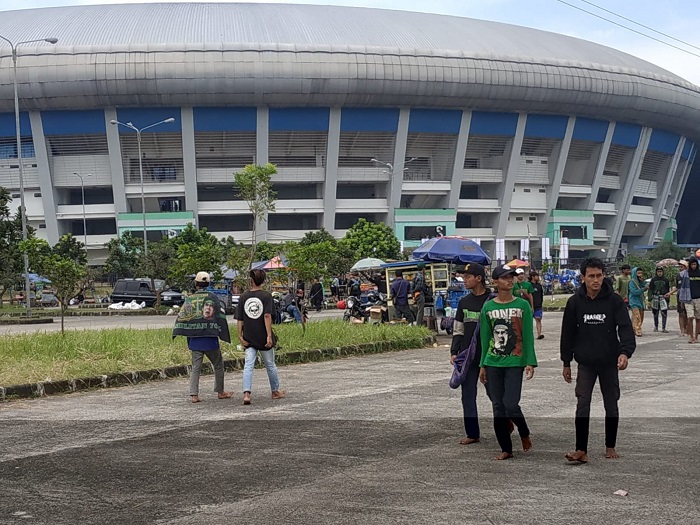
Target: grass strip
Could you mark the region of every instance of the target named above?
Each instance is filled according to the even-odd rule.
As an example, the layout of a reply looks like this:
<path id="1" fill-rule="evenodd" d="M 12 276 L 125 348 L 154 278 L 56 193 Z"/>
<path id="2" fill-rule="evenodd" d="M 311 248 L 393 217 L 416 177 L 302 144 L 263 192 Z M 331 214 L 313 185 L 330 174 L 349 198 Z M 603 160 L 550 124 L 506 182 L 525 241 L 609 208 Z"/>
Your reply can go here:
<path id="1" fill-rule="evenodd" d="M 0 346 L 0 387 L 42 381 L 54 381 L 161 368 L 190 364 L 191 358 L 183 336 L 172 340 L 170 328 L 140 330 L 122 329 L 67 331 L 64 337 L 57 333 L 38 333 L 3 336 Z M 423 346 L 423 338 L 431 333 L 426 328 L 402 325 L 352 325 L 339 320 L 329 320 L 307 324 L 305 332 L 300 325 L 292 324 L 273 327 L 280 341 L 280 354 L 388 341 L 393 342 L 395 348 L 413 348 Z M 225 359 L 243 358 L 243 353 L 234 346 L 222 342 L 222 349 Z M 236 343 L 236 326 L 230 327 Z"/>

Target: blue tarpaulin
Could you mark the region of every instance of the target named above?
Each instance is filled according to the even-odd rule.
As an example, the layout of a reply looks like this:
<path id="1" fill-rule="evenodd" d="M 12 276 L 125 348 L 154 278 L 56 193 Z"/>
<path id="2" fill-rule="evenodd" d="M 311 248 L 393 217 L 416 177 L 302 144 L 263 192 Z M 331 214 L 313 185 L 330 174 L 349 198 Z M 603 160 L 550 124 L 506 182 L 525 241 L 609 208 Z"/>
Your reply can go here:
<path id="1" fill-rule="evenodd" d="M 413 258 L 425 261 L 447 262 L 455 264 L 478 263 L 484 265 L 491 265 L 491 259 L 487 253 L 475 242 L 465 237 L 451 236 L 431 238 L 413 251 Z"/>

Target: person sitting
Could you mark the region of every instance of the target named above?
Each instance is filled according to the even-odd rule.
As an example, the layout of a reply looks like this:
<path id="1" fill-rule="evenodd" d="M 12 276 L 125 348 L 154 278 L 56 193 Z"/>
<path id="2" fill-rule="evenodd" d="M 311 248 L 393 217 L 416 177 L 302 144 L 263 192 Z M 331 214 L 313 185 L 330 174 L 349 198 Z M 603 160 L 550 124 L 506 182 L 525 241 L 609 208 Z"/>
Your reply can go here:
<path id="1" fill-rule="evenodd" d="M 301 313 L 298 305 L 298 301 L 292 289 L 291 288 L 284 298 L 284 304 L 285 312 L 293 316 L 296 322 L 301 323 L 302 321 Z M 303 297 L 303 290 L 299 290 L 301 293 Z"/>
<path id="2" fill-rule="evenodd" d="M 348 283 L 348 296 L 354 296 L 359 299 L 361 297 L 361 293 L 360 278 L 359 273 L 356 272 L 351 275 L 351 279 Z"/>

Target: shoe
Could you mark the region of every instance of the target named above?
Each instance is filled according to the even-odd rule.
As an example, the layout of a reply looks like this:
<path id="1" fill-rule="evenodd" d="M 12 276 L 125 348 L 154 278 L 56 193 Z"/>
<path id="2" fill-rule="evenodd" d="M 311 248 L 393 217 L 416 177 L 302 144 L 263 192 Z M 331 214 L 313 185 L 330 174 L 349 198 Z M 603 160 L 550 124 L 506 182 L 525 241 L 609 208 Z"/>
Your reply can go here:
<path id="1" fill-rule="evenodd" d="M 286 397 L 286 391 L 282 390 L 277 390 L 272 392 L 271 396 L 273 400 L 282 399 Z"/>
<path id="2" fill-rule="evenodd" d="M 656 326 L 653 331 L 654 332 L 658 332 L 658 328 Z"/>
<path id="3" fill-rule="evenodd" d="M 664 329 L 662 329 L 662 333 L 669 333 L 668 330 Z"/>
<path id="4" fill-rule="evenodd" d="M 539 334 L 541 335 L 537 336 L 538 341 L 539 340 L 544 339 L 545 336 L 543 334 Z"/>

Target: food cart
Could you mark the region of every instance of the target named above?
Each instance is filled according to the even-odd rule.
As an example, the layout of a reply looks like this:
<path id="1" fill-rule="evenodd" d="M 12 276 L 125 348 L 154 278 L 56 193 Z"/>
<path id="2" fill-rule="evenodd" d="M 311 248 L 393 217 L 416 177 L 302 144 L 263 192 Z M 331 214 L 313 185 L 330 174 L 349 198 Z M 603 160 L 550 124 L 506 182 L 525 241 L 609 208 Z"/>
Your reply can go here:
<path id="1" fill-rule="evenodd" d="M 418 271 L 418 264 L 422 262 L 425 266 L 423 270 L 425 275 L 425 283 L 432 291 L 432 296 L 426 296 L 425 309 L 426 307 L 425 317 L 435 317 L 434 307 L 435 303 L 434 297 L 438 294 L 446 293 L 450 285 L 450 271 L 449 264 L 442 262 L 427 262 L 416 260 L 383 264 L 381 268 L 384 273 L 384 278 L 386 282 L 387 290 L 390 290 L 392 284 L 395 279 L 395 270 L 402 270 L 404 279 L 412 281 Z M 390 318 L 394 317 L 393 303 L 389 300 L 390 314 Z M 409 304 L 413 305 L 413 298 L 409 296 Z"/>

